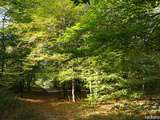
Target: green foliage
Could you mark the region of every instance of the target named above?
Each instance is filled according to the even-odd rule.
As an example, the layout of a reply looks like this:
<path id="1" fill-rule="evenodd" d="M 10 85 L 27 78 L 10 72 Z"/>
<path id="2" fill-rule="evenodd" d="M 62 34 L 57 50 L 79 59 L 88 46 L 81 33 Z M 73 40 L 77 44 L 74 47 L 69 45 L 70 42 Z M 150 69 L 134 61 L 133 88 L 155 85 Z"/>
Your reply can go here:
<path id="1" fill-rule="evenodd" d="M 88 99 L 94 102 L 105 101 L 106 99 L 130 97 L 135 98 L 141 97 L 142 93 L 145 94 L 151 91 L 159 91 L 160 80 L 159 71 L 160 73 L 159 50 L 159 20 L 159 1 L 115 0 L 100 0 L 102 1 L 91 0 L 90 5 L 78 3 L 87 3 L 90 1 L 74 1 L 76 5 L 70 0 L 17 0 L 8 2 L 8 9 L 7 14 L 12 22 L 12 24 L 1 30 L 6 36 L 13 30 L 12 42 L 5 42 L 6 51 L 2 49 L 3 43 L 0 43 L 1 47 L 0 52 L 2 56 L 1 60 L 5 60 L 6 61 L 1 63 L 6 65 L 4 73 L 5 79 L 14 81 L 18 85 L 22 83 L 24 88 L 32 85 L 36 83 L 47 88 L 52 87 L 53 82 L 63 83 L 68 81 L 79 80 L 84 81 L 83 86 L 91 92 Z M 12 64 L 12 68 L 8 66 Z M 6 75 L 11 74 L 9 77 Z"/>
<path id="2" fill-rule="evenodd" d="M 138 90 L 142 92 L 149 90 L 149 85 L 155 87 L 158 82 L 154 82 L 155 85 L 152 82 L 159 77 L 158 72 L 159 66 L 155 60 L 153 53 L 158 54 L 156 46 L 152 47 L 150 45 L 154 42 L 151 42 L 150 38 L 153 34 L 151 32 L 154 27 L 150 24 L 153 23 L 152 15 L 155 8 L 151 2 L 147 1 L 145 5 L 143 2 L 127 1 L 103 1 L 92 4 L 87 14 L 82 17 L 81 21 L 74 26 L 68 29 L 67 30 L 62 38 L 59 39 L 59 42 L 63 45 L 60 52 L 66 52 L 72 55 L 71 62 L 67 61 L 67 68 L 64 69 L 64 74 L 62 74 L 63 78 L 74 79 L 73 76 L 77 76 L 82 79 L 86 80 L 87 86 L 89 89 L 89 83 L 96 80 L 97 84 L 92 86 L 93 91 L 93 95 L 89 96 L 98 99 L 102 95 L 106 99 L 105 94 L 109 98 L 117 98 L 127 97 L 131 91 Z M 75 60 L 76 67 L 71 65 Z M 77 75 L 73 75 L 74 71 L 78 71 Z M 132 95 L 137 97 L 140 95 Z M 153 40 L 157 41 L 156 39 Z"/>

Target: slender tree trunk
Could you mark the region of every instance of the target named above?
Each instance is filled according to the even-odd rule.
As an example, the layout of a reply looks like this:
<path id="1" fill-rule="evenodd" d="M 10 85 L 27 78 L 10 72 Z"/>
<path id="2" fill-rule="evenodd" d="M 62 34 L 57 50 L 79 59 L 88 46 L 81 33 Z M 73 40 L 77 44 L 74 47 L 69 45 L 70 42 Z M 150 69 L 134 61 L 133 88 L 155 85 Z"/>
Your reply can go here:
<path id="1" fill-rule="evenodd" d="M 90 95 L 91 100 L 90 101 L 90 105 L 94 104 L 93 103 L 92 99 L 94 98 L 92 98 L 93 96 L 92 83 L 92 81 L 89 81 L 89 85 Z"/>
<path id="2" fill-rule="evenodd" d="M 75 102 L 75 80 L 72 80 L 72 101 Z"/>
<path id="3" fill-rule="evenodd" d="M 30 71 L 29 75 L 28 73 L 29 77 L 27 81 L 27 91 L 30 92 L 31 92 L 31 83 L 33 79 L 33 71 Z"/>
<path id="4" fill-rule="evenodd" d="M 89 90 L 90 88 L 90 96 L 92 96 L 92 81 L 90 81 Z"/>
<path id="5" fill-rule="evenodd" d="M 1 80 L 3 80 L 4 68 L 4 61 L 2 56 L 1 70 Z"/>
<path id="6" fill-rule="evenodd" d="M 25 84 L 24 77 L 23 69 L 22 66 L 23 68 L 22 61 L 20 61 L 19 66 L 18 64 L 19 70 L 21 73 L 19 77 L 19 91 L 17 92 L 20 92 L 20 96 L 23 97 L 24 89 Z"/>
<path id="7" fill-rule="evenodd" d="M 20 96 L 23 97 L 24 87 L 24 82 L 23 77 L 20 82 L 20 87 L 19 85 L 20 89 L 19 88 L 20 92 L 19 90 L 20 93 Z M 21 75 L 21 77 L 22 77 L 22 76 Z"/>
<path id="8" fill-rule="evenodd" d="M 143 83 L 142 88 L 143 92 L 145 92 L 145 85 Z"/>
<path id="9" fill-rule="evenodd" d="M 4 34 L 5 30 L 4 32 L 5 26 L 5 18 L 4 16 L 2 23 L 2 38 L 1 42 L 2 44 L 2 49 L 1 62 L 1 80 L 3 80 L 4 73 L 5 69 L 5 53 L 6 49 L 5 42 L 4 43 L 5 39 L 5 32 Z"/>
<path id="10" fill-rule="evenodd" d="M 27 91 L 30 92 L 31 92 L 31 81 L 33 81 L 29 79 L 28 81 L 27 79 Z"/>

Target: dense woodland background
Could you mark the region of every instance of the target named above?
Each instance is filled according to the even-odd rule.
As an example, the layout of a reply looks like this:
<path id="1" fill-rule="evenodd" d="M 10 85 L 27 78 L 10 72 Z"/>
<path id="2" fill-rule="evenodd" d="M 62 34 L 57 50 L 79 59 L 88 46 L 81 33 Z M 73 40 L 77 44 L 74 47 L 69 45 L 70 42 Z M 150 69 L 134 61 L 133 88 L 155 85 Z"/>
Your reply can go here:
<path id="1" fill-rule="evenodd" d="M 9 90 L 15 93 L 19 93 L 23 97 L 24 94 L 38 89 L 42 89 L 45 91 L 63 91 L 65 98 L 72 99 L 73 102 L 77 101 L 82 98 L 87 99 L 91 104 L 104 103 L 109 100 L 132 99 L 132 100 L 146 98 L 144 97 L 154 95 L 158 98 L 160 91 L 160 0 L 74 0 L 0 0 L 0 88 L 4 91 Z"/>

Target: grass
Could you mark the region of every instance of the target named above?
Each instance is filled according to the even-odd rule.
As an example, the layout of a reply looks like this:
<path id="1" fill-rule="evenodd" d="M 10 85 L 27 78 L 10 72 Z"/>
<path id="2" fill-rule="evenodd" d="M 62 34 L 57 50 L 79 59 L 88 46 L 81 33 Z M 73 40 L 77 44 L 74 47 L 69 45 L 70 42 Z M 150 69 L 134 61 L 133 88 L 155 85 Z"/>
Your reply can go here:
<path id="1" fill-rule="evenodd" d="M 82 101 L 77 102 L 75 103 L 64 100 L 56 99 L 50 95 L 49 96 L 44 94 L 30 94 L 23 97 L 25 98 L 20 98 L 10 92 L 6 90 L 2 90 L 4 91 L 0 91 L 0 120 L 51 120 L 55 117 L 55 120 L 140 120 L 144 119 L 145 114 L 146 115 L 160 115 L 160 104 L 159 100 L 153 100 L 155 99 L 150 100 L 146 98 L 142 100 L 122 100 L 116 101 L 112 100 L 108 101 L 104 104 L 100 104 L 93 107 L 89 106 L 86 102 Z"/>
<path id="2" fill-rule="evenodd" d="M 7 118 L 7 114 L 16 108 L 19 107 L 20 103 L 16 98 L 15 95 L 10 92 L 6 90 L 1 90 L 0 93 L 0 119 L 5 118 Z"/>
<path id="3" fill-rule="evenodd" d="M 42 114 L 39 112 L 38 112 L 36 107 L 32 106 L 23 105 L 23 108 L 21 105 L 21 109 L 20 107 L 16 112 L 16 114 L 11 115 L 9 120 L 45 120 L 45 117 L 42 115 L 44 114 Z"/>
<path id="4" fill-rule="evenodd" d="M 28 105 L 24 102 L 20 100 L 19 100 L 17 96 L 11 92 L 5 89 L 1 89 L 0 92 L 0 120 L 44 120 L 44 117 L 40 114 L 42 113 L 37 112 L 36 107 L 33 106 L 35 105 L 30 106 Z"/>
<path id="5" fill-rule="evenodd" d="M 85 117 L 87 118 L 81 118 L 76 120 L 143 120 L 143 117 L 138 116 L 133 114 L 117 113 L 108 113 L 110 114 L 105 115 L 107 114 L 96 114 Z"/>

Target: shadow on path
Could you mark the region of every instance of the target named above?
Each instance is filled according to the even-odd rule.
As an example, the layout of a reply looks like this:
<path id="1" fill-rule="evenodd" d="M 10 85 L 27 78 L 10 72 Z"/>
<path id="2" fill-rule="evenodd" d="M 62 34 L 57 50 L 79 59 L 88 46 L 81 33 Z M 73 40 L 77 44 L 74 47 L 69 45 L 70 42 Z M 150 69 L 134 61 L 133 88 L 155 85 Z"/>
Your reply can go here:
<path id="1" fill-rule="evenodd" d="M 24 95 L 24 97 L 18 99 L 20 100 L 26 104 L 28 106 L 30 106 L 30 108 L 34 108 L 35 111 L 41 116 L 42 116 L 41 118 L 37 118 L 37 120 L 41 120 L 42 117 L 43 119 L 44 120 L 74 120 L 75 114 L 79 112 L 79 106 L 80 106 L 78 102 L 77 103 L 73 103 L 63 99 L 57 99 L 54 95 L 53 93 L 46 93 L 37 92 L 33 93 Z M 29 120 L 33 120 L 31 119 L 26 119 Z"/>

